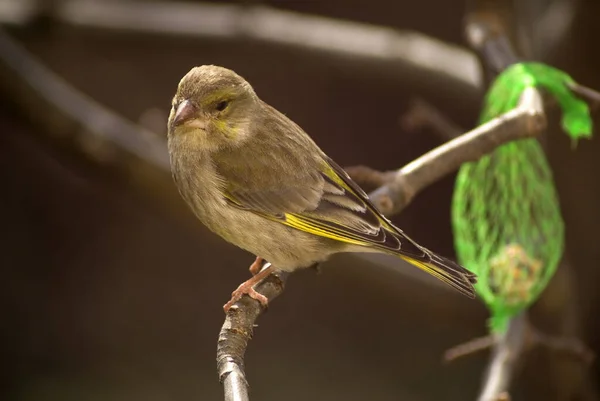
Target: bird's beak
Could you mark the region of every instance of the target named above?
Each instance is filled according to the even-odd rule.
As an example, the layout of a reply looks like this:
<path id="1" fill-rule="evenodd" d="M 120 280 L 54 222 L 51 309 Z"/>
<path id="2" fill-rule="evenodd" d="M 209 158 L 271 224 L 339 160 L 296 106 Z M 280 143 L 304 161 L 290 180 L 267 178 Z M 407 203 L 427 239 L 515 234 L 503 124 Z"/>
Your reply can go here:
<path id="1" fill-rule="evenodd" d="M 204 129 L 204 123 L 203 123 L 197 119 L 197 108 L 188 100 L 184 100 L 179 104 L 174 116 L 173 123 L 174 127 L 180 126 L 184 124 L 192 126 L 199 128 Z"/>

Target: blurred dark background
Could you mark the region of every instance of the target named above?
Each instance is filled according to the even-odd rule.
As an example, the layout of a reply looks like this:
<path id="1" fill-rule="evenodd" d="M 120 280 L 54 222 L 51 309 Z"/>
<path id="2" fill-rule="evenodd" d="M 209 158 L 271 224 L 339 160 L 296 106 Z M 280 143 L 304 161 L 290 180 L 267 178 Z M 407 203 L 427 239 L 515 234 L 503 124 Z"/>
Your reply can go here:
<path id="1" fill-rule="evenodd" d="M 28 73 L 24 65 L 10 71 L 5 58 L 0 77 L 0 161 L 2 242 L 0 246 L 3 374 L 2 399 L 13 401 L 87 400 L 212 400 L 223 399 L 215 368 L 216 338 L 224 317 L 222 307 L 233 289 L 246 278 L 253 256 L 223 242 L 198 223 L 181 202 L 167 172 L 146 167 L 126 152 L 86 142 L 86 129 L 64 123 L 46 103 L 37 101 L 35 91 L 20 84 L 19 72 Z M 44 7 L 44 14 L 5 27 L 7 34 L 65 81 L 109 109 L 156 132 L 156 140 L 164 140 L 166 116 L 177 82 L 193 65 L 214 64 L 230 67 L 248 79 L 261 97 L 296 121 L 342 166 L 362 164 L 381 169 L 397 168 L 443 142 L 432 130 L 405 131 L 399 121 L 413 97 L 424 97 L 462 127 L 471 128 L 476 122 L 482 92 L 432 74 L 384 70 L 350 56 L 339 58 L 267 42 L 146 33 L 73 24 L 52 17 L 52 7 L 60 7 L 60 1 L 27 3 Z M 245 362 L 253 400 L 460 400 L 475 398 L 487 356 L 486 352 L 445 366 L 440 361 L 445 349 L 486 332 L 484 306 L 435 284 L 432 280 L 395 272 L 351 255 L 333 258 L 318 274 L 311 270 L 292 275 L 285 292 L 261 318 Z M 600 348 L 599 266 L 600 193 L 598 139 L 581 143 L 574 151 L 568 138 L 558 130 L 550 130 L 548 148 L 567 226 L 568 275 L 562 267 L 533 312 L 533 321 L 550 332 L 577 335 L 598 352 Z M 469 4 L 455 0 L 390 1 L 327 0 L 321 1 L 263 1 L 263 6 L 420 32 L 447 43 L 465 47 L 462 22 Z M 596 364 L 589 371 L 572 358 L 540 350 L 531 353 L 515 382 L 513 400 L 596 400 Z M 574 20 L 558 41 L 539 45 L 541 59 L 569 72 L 581 83 L 600 90 L 600 58 L 598 50 L 600 3 L 594 0 L 573 3 Z M 424 191 L 393 221 L 426 246 L 448 256 L 454 255 L 448 211 L 454 176 L 449 176 Z M 536 14 L 555 4 L 571 1 L 527 1 L 525 23 L 536 25 Z M 10 9 L 10 1 L 0 2 L 0 13 Z M 78 131 L 76 140 L 60 131 Z"/>

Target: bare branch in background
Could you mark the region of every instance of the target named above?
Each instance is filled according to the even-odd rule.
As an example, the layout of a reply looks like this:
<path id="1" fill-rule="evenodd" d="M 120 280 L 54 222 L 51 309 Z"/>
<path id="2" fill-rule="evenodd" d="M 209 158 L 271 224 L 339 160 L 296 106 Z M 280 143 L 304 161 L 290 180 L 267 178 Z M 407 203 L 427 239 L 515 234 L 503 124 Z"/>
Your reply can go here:
<path id="1" fill-rule="evenodd" d="M 572 91 L 588 102 L 595 111 L 600 107 L 600 92 L 597 91 L 579 84 L 572 84 L 568 86 Z"/>
<path id="2" fill-rule="evenodd" d="M 169 161 L 164 139 L 132 122 L 107 108 L 74 87 L 43 64 L 14 39 L 0 28 L 0 87 L 10 94 L 10 99 L 17 105 L 26 118 L 42 128 L 41 132 L 64 145 L 70 145 L 86 157 L 108 168 L 117 170 L 131 181 L 168 205 L 178 205 L 170 209 L 181 211 L 181 201 L 172 194 L 172 185 L 169 168 Z"/>
<path id="3" fill-rule="evenodd" d="M 423 99 L 417 98 L 411 102 L 409 110 L 401 117 L 400 122 L 403 128 L 408 131 L 412 131 L 426 127 L 431 129 L 444 140 L 451 140 L 463 134 L 464 130 L 458 127 L 438 110 Z"/>
<path id="4" fill-rule="evenodd" d="M 486 81 L 490 81 L 503 70 L 510 65 L 519 61 L 511 45 L 511 34 L 516 32 L 516 22 L 512 12 L 512 6 L 509 0 L 470 0 L 465 19 L 464 28 L 465 37 L 469 45 L 476 53 L 481 64 L 484 68 Z"/>
<path id="5" fill-rule="evenodd" d="M 481 351 L 486 350 L 490 348 L 495 345 L 497 340 L 495 336 L 491 334 L 485 336 L 476 338 L 466 343 L 461 344 L 453 347 L 445 352 L 443 358 L 444 362 L 451 362 L 462 357 Z"/>
<path id="6" fill-rule="evenodd" d="M 393 171 L 385 172 L 380 171 L 367 166 L 360 165 L 356 166 L 352 166 L 343 168 L 350 176 L 357 183 L 362 186 L 371 187 L 379 187 L 390 181 L 393 177 L 395 173 Z"/>
<path id="7" fill-rule="evenodd" d="M 16 96 L 21 96 L 20 102 L 30 102 L 26 111 L 37 119 L 45 119 L 52 135 L 64 135 L 67 130 L 69 135 L 78 135 L 90 137 L 90 141 L 104 142 L 110 147 L 122 149 L 133 156 L 168 171 L 169 161 L 164 146 L 164 141 L 157 141 L 154 134 L 145 130 L 101 105 L 88 96 L 78 91 L 34 58 L 5 33 L 0 30 L 0 62 L 2 63 L 3 85 L 20 85 L 20 88 L 12 88 Z M 45 108 L 33 106 L 45 106 L 50 111 L 39 113 Z"/>
<path id="8" fill-rule="evenodd" d="M 517 318 L 515 324 L 519 324 L 518 332 L 522 333 L 525 339 L 525 346 L 518 350 L 528 351 L 537 347 L 542 347 L 554 352 L 571 356 L 578 359 L 588 365 L 592 363 L 595 358 L 593 351 L 586 346 L 582 341 L 576 338 L 548 335 L 536 329 L 529 320 L 525 312 Z M 444 357 L 444 362 L 450 362 L 468 355 L 488 349 L 493 348 L 500 348 L 512 345 L 506 343 L 508 336 L 495 336 L 491 334 L 486 336 L 474 339 L 466 343 L 461 344 L 450 349 L 445 352 Z M 519 337 L 518 341 L 522 341 Z"/>
<path id="9" fill-rule="evenodd" d="M 571 356 L 578 359 L 583 363 L 589 366 L 593 363 L 595 356 L 594 352 L 584 343 L 579 339 L 574 337 L 552 336 L 537 330 L 533 325 L 529 324 L 527 334 L 529 347 L 541 346 L 553 352 Z"/>
<path id="10" fill-rule="evenodd" d="M 57 1 L 53 8 L 38 6 L 39 0 L 0 0 L 0 23 L 22 25 L 36 19 L 41 12 L 50 13 L 47 18 L 61 23 L 90 28 L 97 28 L 154 34 L 185 36 L 216 40 L 253 40 L 267 44 L 280 45 L 306 51 L 317 52 L 344 60 L 344 70 L 365 66 L 389 72 L 393 76 L 415 75 L 429 78 L 418 80 L 433 91 L 438 90 L 440 77 L 444 80 L 446 91 L 475 96 L 480 83 L 480 70 L 475 56 L 464 48 L 448 44 L 421 33 L 402 31 L 388 27 L 286 11 L 262 5 L 245 5 L 174 1 L 68 0 Z M 352 56 L 352 63 L 345 62 Z"/>
<path id="11" fill-rule="evenodd" d="M 527 2 L 527 4 L 517 4 L 525 7 L 530 8 L 522 22 L 522 24 L 530 27 L 531 40 L 533 57 L 537 59 L 549 59 L 553 52 L 569 34 L 577 11 L 577 0 L 550 1 L 550 4 L 542 2 Z M 545 10 L 539 9 L 546 6 Z"/>

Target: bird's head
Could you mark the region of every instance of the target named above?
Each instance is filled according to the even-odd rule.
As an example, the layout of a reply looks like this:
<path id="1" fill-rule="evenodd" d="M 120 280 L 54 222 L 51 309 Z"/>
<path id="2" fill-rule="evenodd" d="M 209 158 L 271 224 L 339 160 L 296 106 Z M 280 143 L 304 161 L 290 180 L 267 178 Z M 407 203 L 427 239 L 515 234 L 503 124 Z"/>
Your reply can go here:
<path id="1" fill-rule="evenodd" d="M 221 148 L 235 145 L 243 142 L 249 133 L 248 127 L 254 114 L 254 110 L 259 101 L 251 85 L 243 78 L 231 70 L 211 64 L 192 68 L 181 80 L 173 100 L 168 122 L 168 131 L 169 141 L 179 139 L 199 150 L 215 151 Z"/>

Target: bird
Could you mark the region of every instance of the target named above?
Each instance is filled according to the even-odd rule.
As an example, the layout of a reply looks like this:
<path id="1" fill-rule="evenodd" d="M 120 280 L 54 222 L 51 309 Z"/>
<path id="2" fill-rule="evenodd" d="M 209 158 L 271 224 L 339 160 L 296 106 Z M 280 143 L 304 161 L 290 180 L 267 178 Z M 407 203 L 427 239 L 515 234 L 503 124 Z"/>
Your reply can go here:
<path id="1" fill-rule="evenodd" d="M 192 68 L 179 82 L 168 118 L 167 140 L 172 176 L 180 194 L 197 218 L 210 230 L 232 244 L 257 256 L 249 269 L 253 276 L 234 291 L 231 300 L 224 305 L 225 313 L 245 294 L 267 306 L 268 299 L 253 288 L 274 271 L 292 272 L 297 269 L 317 266 L 334 254 L 348 252 L 373 252 L 394 255 L 443 281 L 473 299 L 476 275 L 451 260 L 440 256 L 420 245 L 395 226 L 377 209 L 368 196 L 337 163 L 325 154 L 303 129 L 286 116 L 259 98 L 249 82 L 232 70 L 217 65 L 203 65 Z"/>

